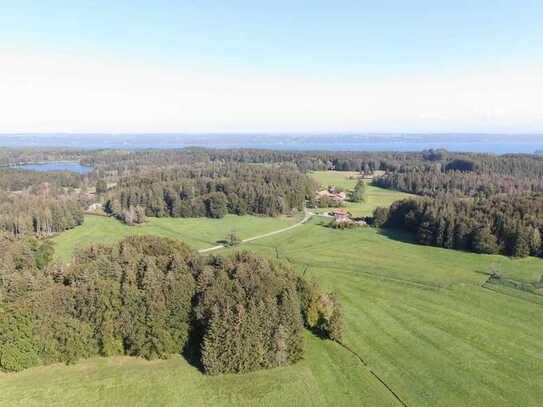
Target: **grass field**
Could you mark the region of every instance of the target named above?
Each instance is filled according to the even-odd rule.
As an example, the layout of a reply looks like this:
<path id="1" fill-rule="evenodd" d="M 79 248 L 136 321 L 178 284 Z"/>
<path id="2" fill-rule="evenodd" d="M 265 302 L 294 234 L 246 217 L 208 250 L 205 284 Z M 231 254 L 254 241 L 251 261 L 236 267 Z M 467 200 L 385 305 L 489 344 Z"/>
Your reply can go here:
<path id="1" fill-rule="evenodd" d="M 385 235 L 374 229 L 337 231 L 327 228 L 315 221 L 280 238 L 272 238 L 249 244 L 250 249 L 273 256 L 278 252 L 280 257 L 291 262 L 298 269 L 319 280 L 325 287 L 335 290 L 343 301 L 347 320 L 346 344 L 358 353 L 410 405 L 423 406 L 448 405 L 540 406 L 543 393 L 543 310 L 537 302 L 491 291 L 481 287 L 487 276 L 481 273 L 489 270 L 495 264 L 510 276 L 531 274 L 535 268 L 543 271 L 543 260 L 531 258 L 519 261 L 499 256 L 480 255 L 417 245 L 405 241 L 402 236 Z"/>
<path id="2" fill-rule="evenodd" d="M 222 219 L 198 218 L 183 219 L 177 218 L 148 218 L 145 224 L 140 226 L 127 226 L 116 220 L 107 217 L 87 215 L 83 225 L 58 235 L 52 239 L 55 244 L 55 254 L 58 259 L 64 262 L 68 262 L 75 248 L 88 246 L 95 243 L 111 243 L 129 235 L 143 235 L 148 234 L 179 239 L 184 241 L 196 250 L 217 245 L 217 241 L 225 238 L 228 233 L 232 231 L 236 232 L 241 239 L 287 227 L 298 221 L 299 217 L 287 218 L 277 218 L 228 215 Z"/>
<path id="3" fill-rule="evenodd" d="M 205 376 L 179 356 L 166 360 L 148 361 L 127 357 L 106 358 L 83 361 L 72 366 L 56 365 L 31 369 L 17 374 L 0 374 L 0 405 L 5 406 L 112 406 L 301 406 L 368 405 L 395 406 L 395 401 L 366 370 L 360 368 L 360 362 L 349 353 L 336 344 L 306 335 L 306 359 L 293 366 L 243 375 Z"/>
<path id="4" fill-rule="evenodd" d="M 370 216 L 376 206 L 382 206 L 389 207 L 394 201 L 414 196 L 409 194 L 373 186 L 368 182 L 366 186 L 366 198 L 365 202 L 358 203 L 348 202 L 344 202 L 344 207 L 350 211 L 355 216 Z M 353 189 L 360 174 L 356 172 L 324 171 L 316 171 L 310 175 L 315 179 L 324 187 L 331 185 L 343 188 L 348 191 Z M 317 212 L 326 211 L 328 209 L 318 209 Z"/>
<path id="5" fill-rule="evenodd" d="M 293 366 L 250 374 L 206 377 L 178 357 L 169 360 L 149 362 L 128 358 L 94 359 L 71 366 L 58 365 L 35 368 L 16 374 L 0 375 L 0 405 L 28 406 L 37 405 L 115 405 L 270 406 L 281 405 L 376 406 L 399 405 L 386 386 L 370 373 L 370 369 L 409 406 L 540 406 L 543 395 L 543 297 L 504 287 L 495 287 L 496 291 L 483 287 L 489 271 L 496 268 L 508 278 L 535 282 L 543 273 L 543 260 L 532 258 L 514 260 L 501 256 L 481 255 L 413 244 L 408 235 L 372 229 L 336 230 L 325 227 L 321 220 L 315 219 L 309 223 L 279 235 L 244 244 L 243 248 L 290 262 L 298 271 L 318 280 L 324 288 L 337 292 L 343 304 L 346 321 L 345 343 L 354 353 L 336 344 L 306 335 L 306 359 Z M 206 219 L 188 220 L 187 226 L 168 226 L 176 236 L 197 247 L 211 245 L 231 229 L 230 219 L 214 222 Z M 121 225 L 92 220 L 83 227 L 57 237 L 58 247 L 67 252 L 67 247 L 82 236 L 119 238 L 121 234 L 106 228 L 126 228 Z M 259 228 L 282 226 L 285 220 L 243 217 L 232 219 L 250 223 L 244 232 L 238 227 L 239 234 L 245 237 Z M 152 220 L 146 233 L 165 234 Z M 83 233 L 86 227 L 95 231 L 91 234 Z M 355 354 L 368 363 L 366 368 Z"/>

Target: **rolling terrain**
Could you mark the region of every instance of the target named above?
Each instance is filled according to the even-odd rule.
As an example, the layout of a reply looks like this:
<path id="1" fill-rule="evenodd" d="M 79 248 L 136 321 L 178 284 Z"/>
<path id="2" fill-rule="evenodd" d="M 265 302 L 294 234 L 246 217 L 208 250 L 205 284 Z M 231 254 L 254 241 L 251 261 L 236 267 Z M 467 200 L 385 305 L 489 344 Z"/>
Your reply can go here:
<path id="1" fill-rule="evenodd" d="M 343 207 L 351 212 L 353 216 L 371 216 L 374 209 L 378 206 L 389 207 L 394 201 L 412 197 L 413 195 L 405 193 L 377 187 L 372 185 L 367 181 L 365 198 L 364 202 L 357 203 L 345 201 Z M 352 190 L 356 184 L 359 173 L 347 171 L 343 172 L 337 171 L 315 171 L 310 175 L 315 179 L 325 188 L 332 185 L 347 190 Z M 319 208 L 314 210 L 317 212 L 324 212 L 328 209 Z"/>
<path id="2" fill-rule="evenodd" d="M 411 244 L 400 236 L 391 236 L 374 229 L 337 231 L 325 227 L 316 220 L 312 223 L 282 236 L 249 244 L 248 248 L 272 256 L 276 255 L 290 262 L 299 270 L 315 278 L 327 288 L 336 291 L 342 299 L 346 316 L 346 345 L 364 359 L 395 392 L 409 405 L 512 405 L 538 405 L 543 393 L 543 323 L 541 305 L 530 296 L 518 297 L 496 292 L 483 287 L 488 276 L 484 273 L 497 266 L 511 275 L 519 271 L 522 275 L 537 266 L 543 273 L 543 260 L 532 258 L 519 262 L 500 256 L 487 256 Z"/>
<path id="3" fill-rule="evenodd" d="M 326 289 L 335 291 L 342 300 L 346 321 L 343 345 L 320 340 L 306 333 L 306 359 L 293 366 L 243 375 L 205 376 L 181 357 L 149 362 L 125 357 L 82 361 L 73 366 L 56 365 L 34 368 L 15 374 L 0 374 L 0 405 L 175 405 L 182 402 L 196 406 L 205 405 L 259 406 L 278 405 L 338 405 L 481 406 L 538 406 L 543 395 L 543 297 L 508 288 L 495 289 L 487 283 L 489 271 L 498 269 L 506 278 L 529 282 L 538 281 L 543 274 L 543 260 L 534 258 L 515 260 L 502 256 L 481 255 L 414 244 L 408 235 L 375 229 L 336 230 L 326 227 L 326 221 L 316 218 L 297 228 L 218 252 L 247 249 L 291 263 L 299 272 L 315 279 Z M 85 225 L 55 237 L 57 254 L 66 262 L 76 244 L 111 241 L 131 233 L 177 237 L 198 249 L 213 246 L 232 229 L 245 238 L 291 225 L 300 219 L 291 220 L 228 216 L 222 220 L 200 219 L 150 219 L 146 226 L 129 228 L 109 218 L 87 217 Z M 366 202 L 358 205 L 361 213 L 403 195 L 389 190 L 377 191 L 368 185 Z M 330 172 L 322 182 L 348 187 L 356 182 Z M 391 194 L 380 198 L 378 192 Z"/>
<path id="4" fill-rule="evenodd" d="M 242 239 L 249 238 L 255 235 L 272 232 L 279 229 L 291 226 L 299 221 L 301 217 L 288 218 L 284 217 L 271 218 L 267 217 L 226 215 L 223 219 L 199 218 L 148 218 L 145 224 L 136 226 L 128 226 L 112 218 L 102 216 L 86 215 L 84 224 L 57 236 L 52 239 L 55 245 L 55 254 L 57 259 L 67 263 L 76 247 L 84 247 L 98 243 L 108 244 L 121 239 L 129 235 L 144 235 L 148 234 L 179 239 L 196 249 L 202 249 L 216 245 L 222 240 L 226 238 L 227 234 L 233 231 Z"/>

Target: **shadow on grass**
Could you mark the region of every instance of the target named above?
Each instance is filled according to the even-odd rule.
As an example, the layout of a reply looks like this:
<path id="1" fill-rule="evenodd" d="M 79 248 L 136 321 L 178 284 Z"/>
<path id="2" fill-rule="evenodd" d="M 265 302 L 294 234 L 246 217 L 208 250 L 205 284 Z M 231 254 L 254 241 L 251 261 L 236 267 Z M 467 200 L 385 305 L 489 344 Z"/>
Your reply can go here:
<path id="1" fill-rule="evenodd" d="M 412 233 L 407 232 L 399 229 L 389 228 L 378 228 L 378 234 L 383 236 L 389 239 L 405 243 L 420 245 L 416 240 L 416 236 Z"/>
<path id="2" fill-rule="evenodd" d="M 202 363 L 201 358 L 201 345 L 203 338 L 203 334 L 201 329 L 196 328 L 191 330 L 187 343 L 182 351 L 182 355 L 189 364 L 194 367 L 198 369 L 201 373 L 205 373 Z"/>
<path id="3" fill-rule="evenodd" d="M 186 360 L 188 364 L 197 369 L 203 374 L 206 374 L 202 361 L 201 345 L 203 341 L 203 330 L 195 327 L 190 334 L 187 343 L 183 349 L 181 356 Z M 317 328 L 311 328 L 304 326 L 304 328 L 313 336 L 323 341 L 332 341 L 326 333 Z M 261 370 L 266 370 L 263 367 Z"/>

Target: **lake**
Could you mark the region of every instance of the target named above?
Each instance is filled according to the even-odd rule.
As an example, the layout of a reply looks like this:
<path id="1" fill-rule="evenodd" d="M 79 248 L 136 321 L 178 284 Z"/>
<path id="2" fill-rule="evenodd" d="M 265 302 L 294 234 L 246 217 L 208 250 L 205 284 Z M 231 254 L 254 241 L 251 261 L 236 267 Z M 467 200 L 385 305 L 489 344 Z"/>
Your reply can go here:
<path id="1" fill-rule="evenodd" d="M 0 137 L 0 147 L 60 147 L 101 149 L 105 148 L 122 149 L 160 149 L 196 146 L 214 148 L 255 148 L 287 150 L 329 150 L 352 151 L 419 151 L 429 149 L 446 149 L 450 151 L 503 154 L 510 153 L 532 153 L 543 150 L 543 134 L 525 135 L 479 135 L 475 134 L 409 135 L 390 135 L 386 136 L 357 134 L 335 135 L 258 134 L 203 134 L 199 135 L 177 134 L 49 134 L 5 134 Z M 82 172 L 75 167 L 76 172 Z"/>
<path id="2" fill-rule="evenodd" d="M 93 168 L 86 166 L 84 166 L 77 162 L 49 162 L 45 163 L 29 163 L 19 164 L 14 167 L 19 168 L 37 171 L 70 171 L 82 174 L 87 173 L 93 171 Z"/>

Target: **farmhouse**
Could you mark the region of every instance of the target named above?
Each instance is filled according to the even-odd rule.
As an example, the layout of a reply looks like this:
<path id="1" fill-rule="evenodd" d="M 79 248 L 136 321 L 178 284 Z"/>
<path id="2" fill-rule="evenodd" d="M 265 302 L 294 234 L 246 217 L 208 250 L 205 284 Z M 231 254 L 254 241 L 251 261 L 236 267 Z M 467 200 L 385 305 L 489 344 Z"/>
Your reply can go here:
<path id="1" fill-rule="evenodd" d="M 336 222 L 343 222 L 350 221 L 350 219 L 351 213 L 346 210 L 340 209 L 336 209 L 338 210 L 331 211 L 330 214 L 335 217 Z"/>
<path id="2" fill-rule="evenodd" d="M 326 199 L 338 205 L 342 203 L 347 197 L 347 194 L 344 192 L 336 192 L 335 188 L 333 187 L 328 188 L 330 189 L 320 191 L 318 192 L 317 193 L 316 199 L 318 200 L 322 199 Z"/>

